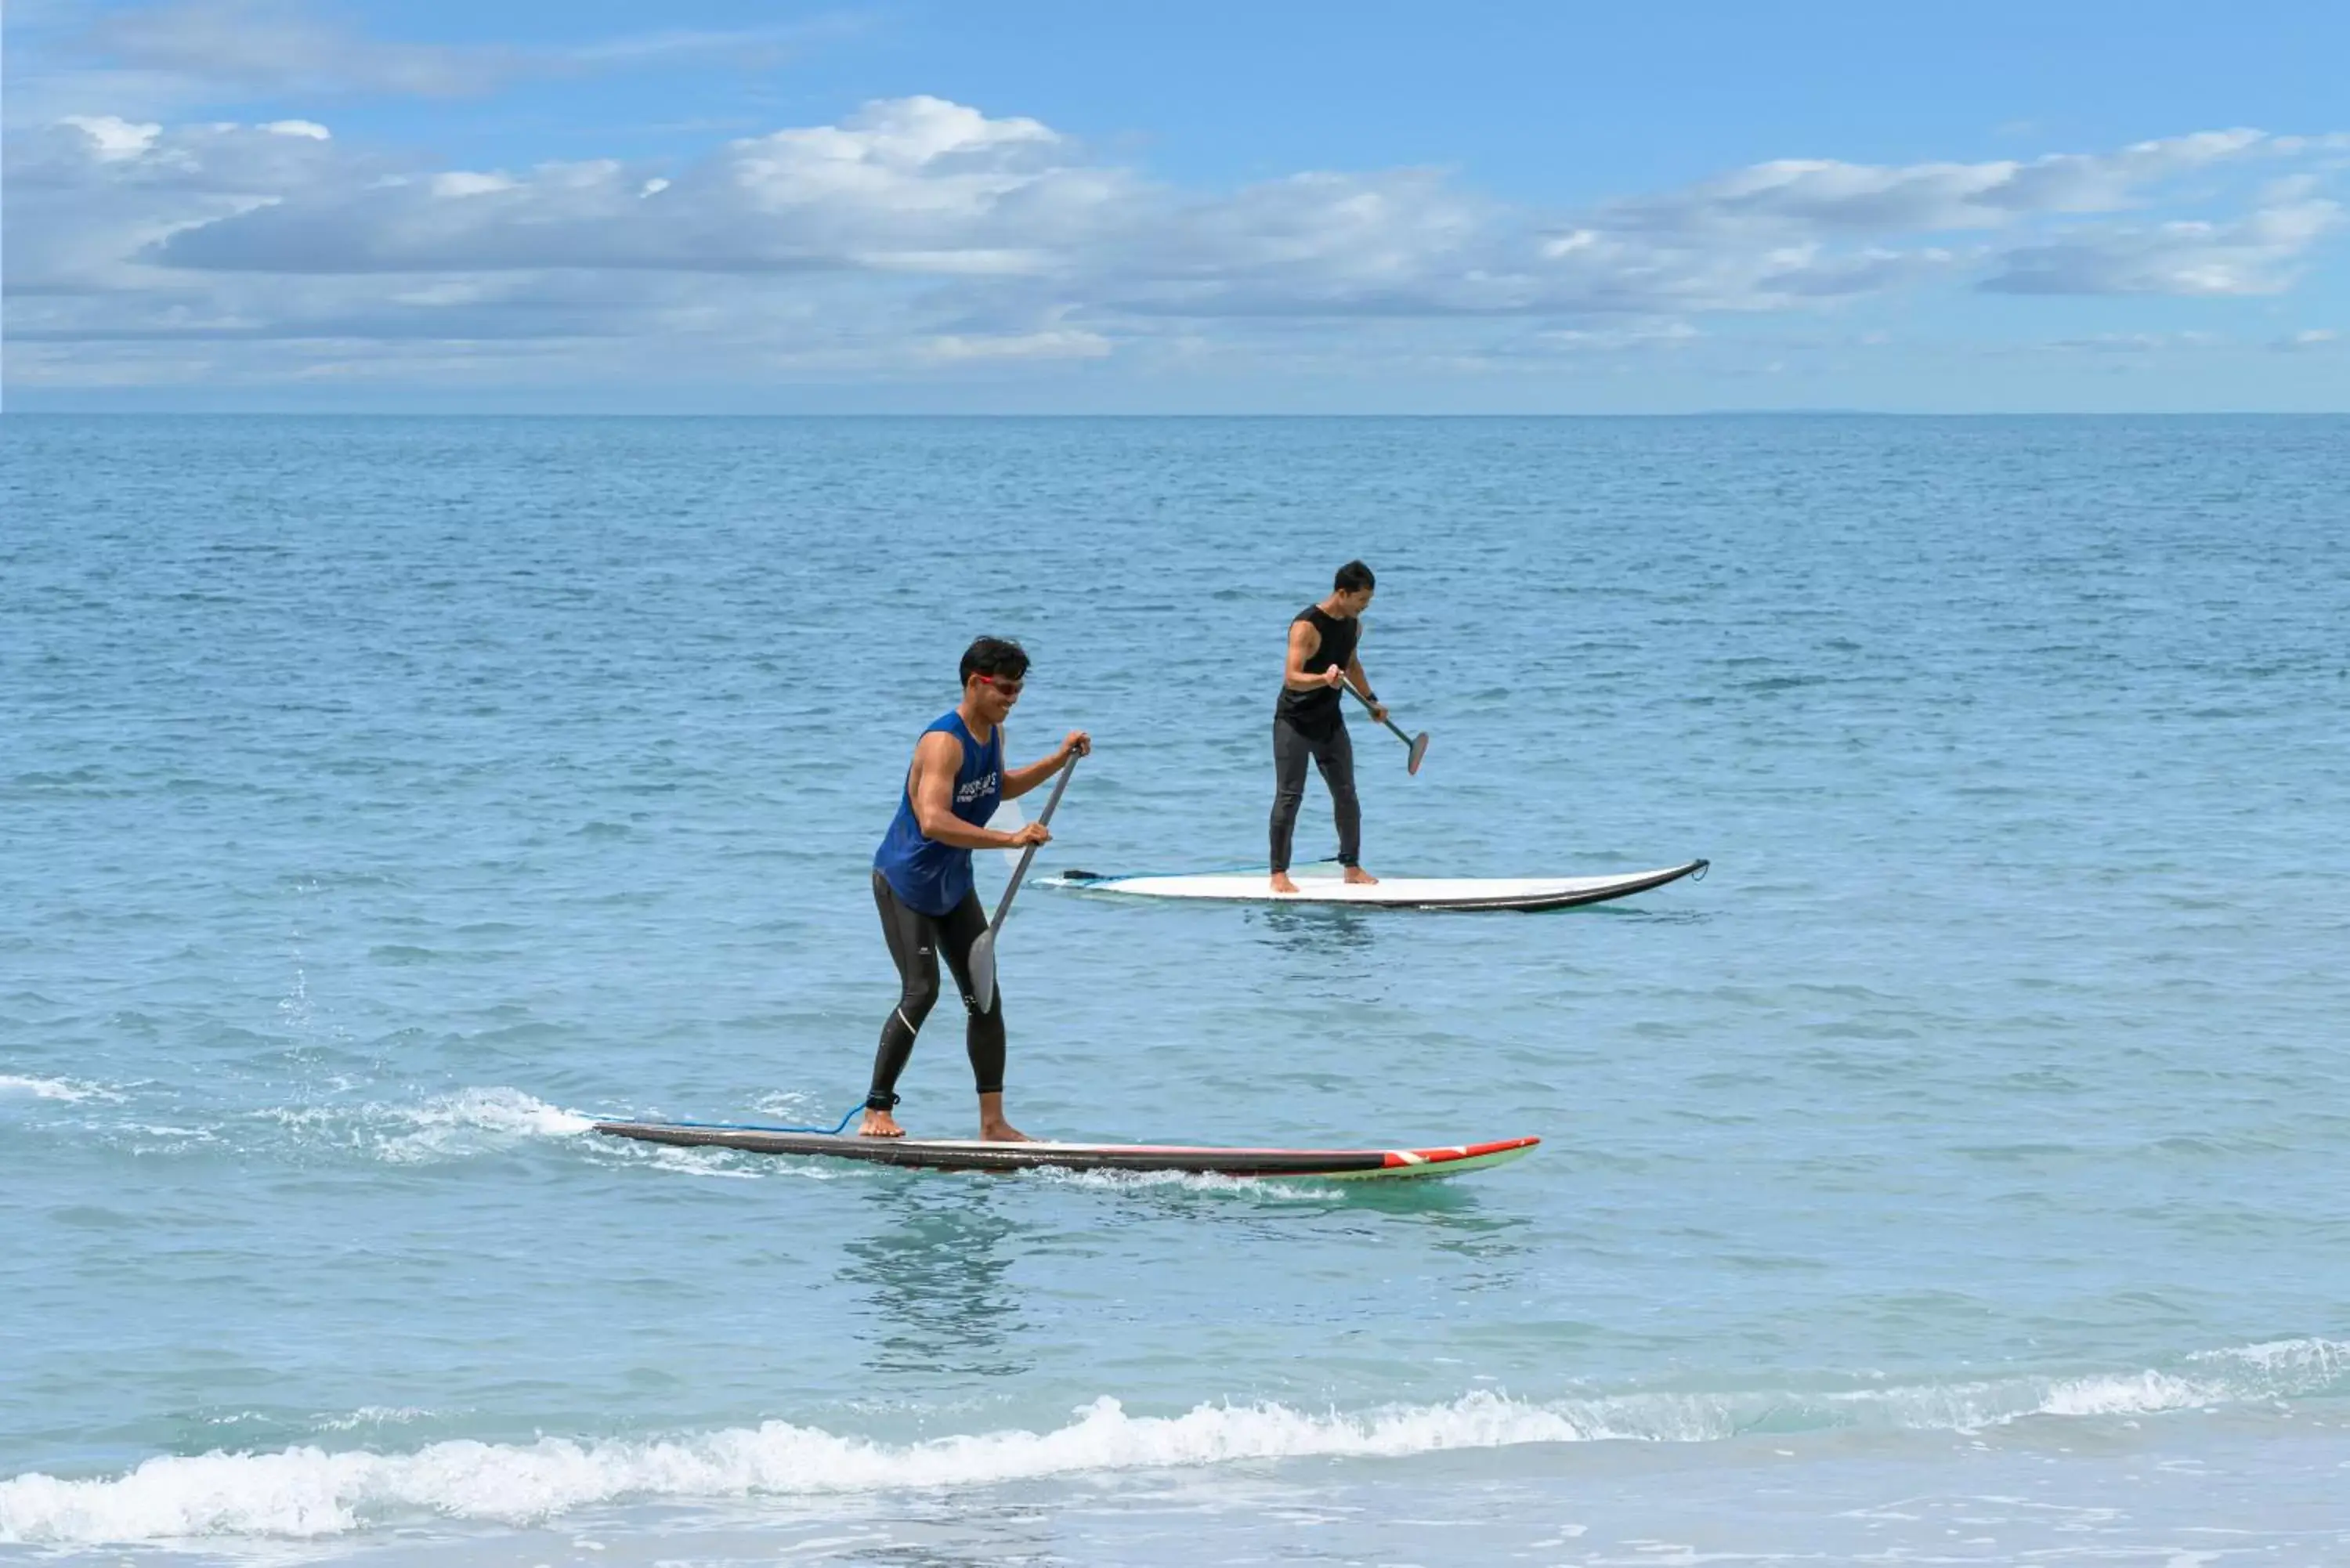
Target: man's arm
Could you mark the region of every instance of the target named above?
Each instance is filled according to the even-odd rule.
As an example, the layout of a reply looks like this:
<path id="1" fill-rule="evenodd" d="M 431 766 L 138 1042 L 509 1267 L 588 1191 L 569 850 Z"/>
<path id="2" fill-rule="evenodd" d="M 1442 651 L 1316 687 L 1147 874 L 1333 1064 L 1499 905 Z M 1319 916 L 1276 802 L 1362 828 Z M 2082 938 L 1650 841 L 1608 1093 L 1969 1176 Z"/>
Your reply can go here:
<path id="1" fill-rule="evenodd" d="M 917 744 L 908 784 L 908 793 L 918 826 L 925 837 L 952 846 L 972 849 L 1019 847 L 1046 841 L 1050 836 L 1035 836 L 1036 824 L 1025 825 L 1019 832 L 1009 834 L 963 821 L 951 811 L 953 784 L 963 756 L 961 742 L 951 733 L 937 732 L 926 733 Z"/>
<path id="2" fill-rule="evenodd" d="M 1024 768 L 1007 770 L 1003 775 L 1001 787 L 1003 799 L 1015 799 L 1029 793 L 1067 765 L 1074 757 L 1090 753 L 1090 739 L 1085 731 L 1072 731 L 1055 753 Z"/>
<path id="3" fill-rule="evenodd" d="M 1322 673 L 1309 673 L 1304 669 L 1305 661 L 1319 652 L 1322 636 L 1310 621 L 1300 619 L 1292 623 L 1289 632 L 1284 685 L 1289 690 L 1308 691 L 1324 686 L 1336 687 L 1344 674 L 1335 667 Z"/>
<path id="4" fill-rule="evenodd" d="M 1347 677 L 1356 691 L 1368 703 L 1375 721 L 1384 722 L 1387 717 L 1387 710 L 1374 696 L 1358 657 L 1351 657 L 1347 669 Z"/>

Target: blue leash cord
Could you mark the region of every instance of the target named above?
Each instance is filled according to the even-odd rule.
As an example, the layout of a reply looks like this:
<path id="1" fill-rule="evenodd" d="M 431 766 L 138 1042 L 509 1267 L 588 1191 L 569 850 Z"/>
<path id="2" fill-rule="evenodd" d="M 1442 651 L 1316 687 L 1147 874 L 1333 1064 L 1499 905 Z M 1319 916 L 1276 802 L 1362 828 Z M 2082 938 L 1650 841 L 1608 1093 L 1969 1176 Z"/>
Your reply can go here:
<path id="1" fill-rule="evenodd" d="M 1060 878 L 1077 877 L 1082 879 L 1067 883 L 1070 887 L 1081 889 L 1092 883 L 1120 881 L 1139 876 L 1179 875 L 1227 875 L 1266 874 L 1269 867 L 1263 862 L 1251 864 L 1213 867 L 1201 870 L 1175 873 L 1155 872 L 1101 874 L 1064 871 L 1056 874 Z M 1316 859 L 1292 861 L 1293 868 L 1336 865 L 1337 853 L 1335 848 L 1330 854 Z"/>

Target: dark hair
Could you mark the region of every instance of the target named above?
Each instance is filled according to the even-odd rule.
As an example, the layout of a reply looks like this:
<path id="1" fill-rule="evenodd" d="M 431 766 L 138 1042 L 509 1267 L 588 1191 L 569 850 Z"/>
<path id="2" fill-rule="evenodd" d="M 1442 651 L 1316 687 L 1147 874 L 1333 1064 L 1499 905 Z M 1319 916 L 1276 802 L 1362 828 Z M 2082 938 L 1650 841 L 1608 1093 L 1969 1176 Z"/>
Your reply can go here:
<path id="1" fill-rule="evenodd" d="M 1016 679 L 1024 677 L 1029 666 L 1029 657 L 1015 640 L 983 636 L 972 642 L 963 655 L 960 666 L 961 681 L 966 685 L 975 674 Z"/>
<path id="2" fill-rule="evenodd" d="M 1334 585 L 1335 589 L 1341 592 L 1353 592 L 1374 588 L 1375 585 L 1374 574 L 1365 563 L 1357 559 L 1347 563 L 1336 571 Z"/>

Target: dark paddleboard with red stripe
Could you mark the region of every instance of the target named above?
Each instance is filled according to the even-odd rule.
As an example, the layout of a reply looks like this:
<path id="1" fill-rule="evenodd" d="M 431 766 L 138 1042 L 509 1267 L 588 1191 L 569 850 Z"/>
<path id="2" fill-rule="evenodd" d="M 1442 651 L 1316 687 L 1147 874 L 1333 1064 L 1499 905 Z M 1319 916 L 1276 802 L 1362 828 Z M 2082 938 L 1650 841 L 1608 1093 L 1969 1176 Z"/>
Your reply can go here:
<path id="1" fill-rule="evenodd" d="M 1299 1149 L 1045 1142 L 993 1143 L 982 1141 L 870 1137 L 717 1124 L 601 1121 L 594 1125 L 599 1134 L 665 1145 L 729 1148 L 761 1154 L 843 1158 L 876 1164 L 944 1170 L 1014 1172 L 1039 1168 L 1125 1172 L 1171 1172 L 1263 1179 L 1378 1179 L 1441 1177 L 1494 1166 L 1523 1157 L 1540 1143 L 1536 1137 L 1421 1148 Z"/>

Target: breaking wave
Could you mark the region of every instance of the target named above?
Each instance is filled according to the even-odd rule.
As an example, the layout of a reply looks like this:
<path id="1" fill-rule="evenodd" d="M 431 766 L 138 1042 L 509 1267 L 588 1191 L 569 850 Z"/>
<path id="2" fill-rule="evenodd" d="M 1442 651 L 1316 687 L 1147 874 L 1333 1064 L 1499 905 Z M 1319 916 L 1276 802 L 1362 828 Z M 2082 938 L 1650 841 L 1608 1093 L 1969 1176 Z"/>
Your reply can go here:
<path id="1" fill-rule="evenodd" d="M 1400 1457 L 1446 1450 L 1594 1441 L 1711 1442 L 1751 1432 L 1845 1428 L 1971 1430 L 2036 1417 L 2118 1417 L 2350 1391 L 2350 1345 L 2310 1338 L 2189 1356 L 2174 1370 L 2067 1377 L 2034 1376 L 1804 1393 L 1642 1393 L 1533 1402 L 1480 1391 L 1449 1402 L 1355 1413 L 1304 1411 L 1281 1405 L 1203 1404 L 1176 1417 L 1136 1416 L 1103 1397 L 1053 1430 L 1003 1429 L 896 1445 L 782 1421 L 663 1439 L 582 1441 L 553 1437 L 519 1444 L 450 1439 L 400 1455 L 296 1447 L 281 1451 L 154 1458 L 120 1477 L 75 1480 L 29 1472 L 0 1483 L 0 1543 L 65 1544 L 240 1537 L 319 1538 L 424 1517 L 521 1524 L 619 1500 L 706 1500 L 970 1487 L 1101 1472 L 1305 1458 Z"/>

